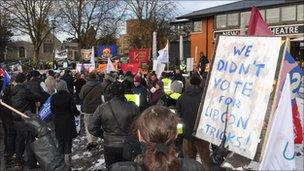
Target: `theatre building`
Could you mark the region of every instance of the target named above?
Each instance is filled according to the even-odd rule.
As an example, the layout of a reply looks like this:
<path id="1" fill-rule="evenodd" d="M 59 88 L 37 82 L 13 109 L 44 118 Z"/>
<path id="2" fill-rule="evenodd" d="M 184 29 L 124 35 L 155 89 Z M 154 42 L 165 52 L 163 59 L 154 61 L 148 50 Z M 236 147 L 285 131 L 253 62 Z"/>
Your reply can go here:
<path id="1" fill-rule="evenodd" d="M 176 18 L 177 20 L 186 19 L 192 22 L 193 26 L 192 32 L 190 33 L 191 49 L 191 57 L 194 57 L 195 64 L 198 64 L 200 56 L 199 55 L 201 51 L 210 59 L 213 57 L 217 35 L 244 35 L 247 28 L 250 16 L 251 7 L 256 6 L 259 10 L 262 16 L 275 36 L 285 36 L 290 38 L 290 44 L 288 44 L 288 48 L 295 59 L 303 69 L 304 67 L 304 0 L 299 0 L 295 1 L 289 0 L 243 0 L 232 3 L 206 9 L 195 11 Z"/>

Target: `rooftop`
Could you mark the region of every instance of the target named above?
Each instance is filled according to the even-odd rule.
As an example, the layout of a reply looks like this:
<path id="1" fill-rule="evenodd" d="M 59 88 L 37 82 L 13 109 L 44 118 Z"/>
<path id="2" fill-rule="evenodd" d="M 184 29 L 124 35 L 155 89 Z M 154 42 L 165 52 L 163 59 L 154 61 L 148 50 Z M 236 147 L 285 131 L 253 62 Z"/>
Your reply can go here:
<path id="1" fill-rule="evenodd" d="M 228 4 L 222 5 L 210 8 L 200 10 L 196 11 L 177 17 L 175 18 L 178 19 L 196 19 L 205 16 L 212 16 L 216 14 L 227 12 L 240 11 L 250 10 L 252 6 L 257 6 L 255 7 L 261 8 L 275 6 L 289 4 L 300 3 L 304 4 L 304 0 L 242 0 L 240 1 L 235 2 Z"/>

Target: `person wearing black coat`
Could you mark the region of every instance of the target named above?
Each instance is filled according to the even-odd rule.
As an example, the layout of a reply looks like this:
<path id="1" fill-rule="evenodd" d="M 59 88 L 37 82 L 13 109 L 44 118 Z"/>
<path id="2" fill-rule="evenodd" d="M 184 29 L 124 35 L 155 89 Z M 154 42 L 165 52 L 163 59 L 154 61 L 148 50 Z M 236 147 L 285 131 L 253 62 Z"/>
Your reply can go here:
<path id="1" fill-rule="evenodd" d="M 200 71 L 201 77 L 202 75 L 205 79 L 207 73 L 205 72 L 206 66 L 209 62 L 208 57 L 203 54 L 205 53 L 201 52 L 200 55 Z"/>
<path id="2" fill-rule="evenodd" d="M 139 108 L 133 103 L 126 100 L 124 96 L 124 90 L 122 84 L 118 82 L 113 82 L 110 88 L 110 92 L 112 93 L 113 98 L 109 101 L 99 106 L 96 110 L 89 125 L 89 132 L 95 136 L 104 138 L 104 153 L 106 165 L 107 168 L 112 164 L 116 162 L 123 161 L 125 160 L 122 155 L 124 142 L 126 142 L 128 137 L 131 135 L 131 125 L 135 117 L 139 115 Z"/>
<path id="3" fill-rule="evenodd" d="M 202 165 L 198 162 L 192 159 L 186 158 L 178 158 L 176 149 L 174 145 L 174 141 L 177 136 L 177 126 L 180 122 L 180 118 L 168 108 L 159 105 L 155 105 L 148 108 L 138 117 L 134 123 L 134 132 L 137 136 L 142 145 L 142 154 L 138 156 L 134 162 L 119 162 L 112 165 L 109 169 L 109 171 L 121 171 L 125 170 L 132 171 L 152 171 L 159 170 L 174 171 L 178 170 L 185 171 L 202 171 Z"/>
<path id="4" fill-rule="evenodd" d="M 82 102 L 82 110 L 84 117 L 83 121 L 84 121 L 86 135 L 87 141 L 87 147 L 89 150 L 97 146 L 97 138 L 90 134 L 88 130 L 89 121 L 96 109 L 102 102 L 102 97 L 101 97 L 104 91 L 104 88 L 101 82 L 99 82 L 97 73 L 93 72 L 91 72 L 87 77 L 87 81 L 85 85 L 81 88 L 81 90 L 79 94 L 79 97 Z"/>
<path id="5" fill-rule="evenodd" d="M 42 84 L 44 84 L 42 79 L 40 77 L 40 73 L 38 71 L 34 70 L 31 73 L 31 78 L 26 84 L 28 89 L 34 94 L 35 94 L 40 97 L 41 106 L 45 101 L 46 101 L 49 96 L 49 94 L 42 88 Z"/>
<path id="6" fill-rule="evenodd" d="M 75 90 L 75 100 L 76 104 L 80 104 L 81 102 L 80 97 L 79 99 L 79 94 L 81 90 L 82 87 L 86 84 L 86 80 L 84 79 L 84 75 L 79 73 L 76 73 L 74 82 Z"/>
<path id="7" fill-rule="evenodd" d="M 57 91 L 58 92 L 53 95 L 52 94 L 50 105 L 51 103 L 50 109 L 54 116 L 55 134 L 58 141 L 59 147 L 59 151 L 60 153 L 65 155 L 65 161 L 67 165 L 70 165 L 70 156 L 72 145 L 72 139 L 76 137 L 77 135 L 74 116 L 76 116 L 80 114 L 76 107 L 73 96 L 69 93 L 65 81 L 61 80 L 60 80 L 56 83 L 55 87 Z"/>
<path id="8" fill-rule="evenodd" d="M 2 107 L 0 107 L 0 111 L 2 116 L 2 121 L 4 133 L 4 156 L 8 159 L 12 158 L 15 152 L 15 144 L 16 132 L 14 126 L 14 119 L 12 113 L 9 109 Z M 14 85 L 10 83 L 10 84 L 4 89 L 2 99 L 3 102 L 9 105 L 12 105 L 12 90 Z"/>
<path id="9" fill-rule="evenodd" d="M 200 87 L 201 81 L 201 77 L 197 74 L 193 74 L 190 79 L 191 86 L 187 88 L 178 100 L 176 105 L 176 109 L 178 113 L 179 113 L 184 125 L 183 128 L 183 153 L 184 157 L 191 158 L 195 159 L 197 151 L 199 154 L 205 171 L 210 169 L 210 160 L 209 156 L 210 154 L 209 147 L 209 143 L 203 140 L 197 138 L 192 135 L 193 133 L 195 123 L 203 91 L 203 87 Z"/>
<path id="10" fill-rule="evenodd" d="M 20 116 L 18 115 L 14 115 L 14 124 L 16 131 L 16 162 L 18 166 L 18 167 L 22 167 L 23 163 L 23 158 L 22 158 L 24 151 L 26 149 L 27 161 L 25 165 L 26 165 L 31 169 L 37 167 L 37 162 L 31 149 L 30 150 L 30 145 L 35 139 L 34 135 L 31 132 L 22 120 Z M 33 113 L 36 113 L 36 103 L 40 101 L 40 97 L 31 92 L 27 87 L 25 83 L 26 79 L 26 75 L 22 73 L 19 73 L 16 77 L 16 82 L 17 84 L 13 87 L 12 92 L 12 106 L 16 109 L 23 113 L 27 111 L 29 111 Z"/>
<path id="11" fill-rule="evenodd" d="M 71 71 L 67 69 L 66 71 L 65 69 L 64 75 L 60 78 L 66 82 L 68 89 L 71 94 L 74 94 L 74 80 L 71 74 Z"/>

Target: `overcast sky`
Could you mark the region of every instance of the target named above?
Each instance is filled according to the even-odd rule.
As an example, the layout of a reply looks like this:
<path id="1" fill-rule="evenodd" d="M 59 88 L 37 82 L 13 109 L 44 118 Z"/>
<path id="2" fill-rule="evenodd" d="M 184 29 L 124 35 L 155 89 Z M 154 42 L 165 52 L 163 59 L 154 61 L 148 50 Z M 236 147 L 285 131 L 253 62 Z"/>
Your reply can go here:
<path id="1" fill-rule="evenodd" d="M 208 8 L 225 4 L 231 3 L 237 1 L 235 0 L 175 0 L 180 4 L 177 6 L 180 6 L 178 10 L 179 13 L 181 13 L 181 15 L 189 13 L 195 11 Z"/>
<path id="2" fill-rule="evenodd" d="M 175 0 L 177 3 L 177 10 L 178 16 L 193 12 L 194 11 L 195 11 L 212 7 L 230 3 L 237 1 L 238 0 Z M 61 41 L 62 41 L 69 37 L 69 35 L 61 33 L 60 34 L 56 34 L 57 38 Z M 27 36 L 14 36 L 13 39 L 16 40 L 23 40 L 30 41 L 29 37 Z"/>

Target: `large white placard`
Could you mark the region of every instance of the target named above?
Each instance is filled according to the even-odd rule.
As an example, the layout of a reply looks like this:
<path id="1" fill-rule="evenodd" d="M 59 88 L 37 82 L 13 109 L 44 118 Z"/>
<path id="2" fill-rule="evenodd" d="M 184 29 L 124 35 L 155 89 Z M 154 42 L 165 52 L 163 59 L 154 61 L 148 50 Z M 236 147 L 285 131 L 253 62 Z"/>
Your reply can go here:
<path id="1" fill-rule="evenodd" d="M 190 71 L 188 72 L 193 71 L 194 59 L 192 58 L 187 58 L 187 71 Z"/>
<path id="2" fill-rule="evenodd" d="M 226 146 L 230 150 L 248 158 L 253 159 L 255 155 L 260 138 L 260 134 L 263 126 L 268 103 L 273 87 L 275 74 L 282 44 L 282 37 L 256 37 L 234 36 L 219 36 L 217 47 L 205 97 L 200 107 L 198 125 L 196 133 L 197 137 L 205 140 L 217 145 L 219 145 L 224 135 L 223 131 L 226 117 L 228 117 L 226 137 L 227 137 Z"/>
<path id="3" fill-rule="evenodd" d="M 68 58 L 68 49 L 63 49 L 65 50 L 59 50 L 61 51 L 56 50 L 55 57 L 55 59 L 64 59 Z"/>

